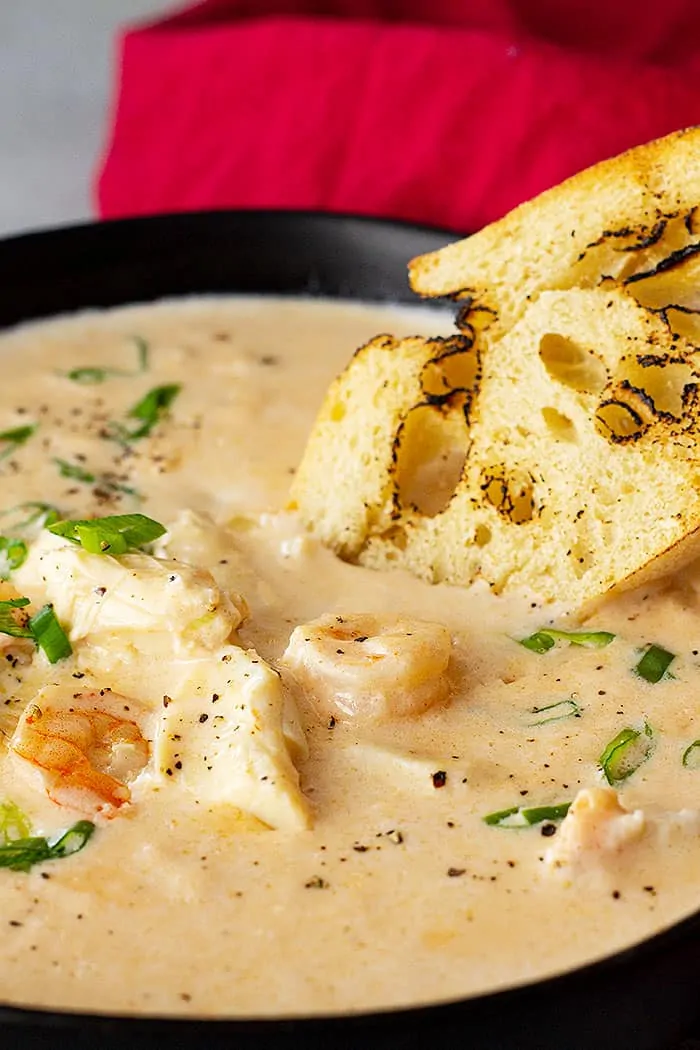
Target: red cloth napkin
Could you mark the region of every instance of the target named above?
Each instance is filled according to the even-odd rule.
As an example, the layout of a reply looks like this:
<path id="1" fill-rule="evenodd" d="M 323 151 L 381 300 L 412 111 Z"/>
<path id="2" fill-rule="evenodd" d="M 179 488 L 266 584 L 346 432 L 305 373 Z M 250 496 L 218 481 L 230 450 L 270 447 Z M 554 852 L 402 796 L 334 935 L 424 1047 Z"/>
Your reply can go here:
<path id="1" fill-rule="evenodd" d="M 207 0 L 170 18 L 126 32 L 121 41 L 120 78 L 113 127 L 96 188 L 101 217 L 221 207 L 315 209 L 393 217 L 471 232 L 538 192 L 603 157 L 700 120 L 700 5 L 694 0 L 566 0 L 244 0 Z"/>

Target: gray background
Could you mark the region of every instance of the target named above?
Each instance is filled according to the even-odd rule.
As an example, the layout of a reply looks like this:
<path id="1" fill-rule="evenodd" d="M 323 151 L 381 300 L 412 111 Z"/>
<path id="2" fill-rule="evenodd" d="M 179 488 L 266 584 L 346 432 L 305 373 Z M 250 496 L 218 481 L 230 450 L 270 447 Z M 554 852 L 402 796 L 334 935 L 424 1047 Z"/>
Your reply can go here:
<path id="1" fill-rule="evenodd" d="M 92 215 L 91 184 L 97 160 L 103 146 L 116 71 L 114 41 L 118 28 L 180 5 L 164 0 L 0 0 L 0 235 L 88 218 Z"/>
<path id="2" fill-rule="evenodd" d="M 163 0 L 0 0 L 0 236 L 33 228 L 63 224 L 88 218 L 92 216 L 91 185 L 97 161 L 104 144 L 116 71 L 114 41 L 118 28 L 184 4 Z M 678 1050 L 700 1050 L 700 1041 L 691 1040 Z"/>

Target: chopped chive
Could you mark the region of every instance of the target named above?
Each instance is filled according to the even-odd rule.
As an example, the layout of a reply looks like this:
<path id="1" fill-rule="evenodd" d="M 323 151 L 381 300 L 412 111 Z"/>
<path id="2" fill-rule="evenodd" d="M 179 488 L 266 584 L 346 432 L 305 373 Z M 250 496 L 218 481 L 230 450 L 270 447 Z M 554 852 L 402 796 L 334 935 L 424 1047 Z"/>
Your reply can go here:
<path id="1" fill-rule="evenodd" d="M 572 697 L 555 703 L 540 707 L 534 707 L 530 710 L 532 714 L 546 714 L 544 718 L 528 723 L 529 726 L 534 727 L 543 725 L 572 717 L 581 717 L 581 709 L 579 705 Z"/>
<path id="2" fill-rule="evenodd" d="M 0 536 L 0 580 L 6 580 L 10 578 L 11 573 L 20 567 L 26 559 L 28 554 L 28 549 L 27 545 L 23 540 L 4 536 Z"/>
<path id="3" fill-rule="evenodd" d="M 49 526 L 49 531 L 82 546 L 86 551 L 96 554 L 109 554 L 117 556 L 131 549 L 139 549 L 165 534 L 166 530 L 164 526 L 142 514 L 127 514 L 84 520 L 71 520 L 56 522 Z"/>
<path id="4" fill-rule="evenodd" d="M 634 773 L 650 756 L 653 750 L 653 732 L 649 724 L 645 722 L 643 729 L 638 729 L 627 727 L 620 731 L 606 746 L 599 759 L 599 764 L 609 785 L 613 785 L 626 779 Z"/>
<path id="5" fill-rule="evenodd" d="M 651 684 L 657 684 L 665 675 L 670 665 L 676 658 L 676 654 L 670 652 L 659 646 L 650 644 L 633 670 L 636 674 Z"/>
<path id="6" fill-rule="evenodd" d="M 10 456 L 32 436 L 37 428 L 37 424 L 32 424 L 13 428 L 0 432 L 0 460 L 4 459 Z"/>
<path id="7" fill-rule="evenodd" d="M 141 420 L 141 425 L 131 430 L 122 423 L 113 423 L 111 436 L 122 444 L 126 444 L 146 437 L 164 416 L 181 390 L 181 384 L 170 384 L 153 388 L 136 404 L 127 412 L 127 418 Z"/>
<path id="8" fill-rule="evenodd" d="M 28 626 L 38 647 L 42 649 L 51 664 L 55 664 L 71 655 L 72 649 L 69 639 L 60 624 L 51 605 L 47 604 L 28 620 Z"/>
<path id="9" fill-rule="evenodd" d="M 557 641 L 567 641 L 571 644 L 590 648 L 599 649 L 607 646 L 614 640 L 615 634 L 605 631 L 564 631 L 551 628 L 543 628 L 526 638 L 519 641 L 522 646 L 531 651 L 542 654 L 552 649 Z"/>
<path id="10" fill-rule="evenodd" d="M 682 757 L 682 765 L 686 768 L 695 770 L 700 768 L 700 740 L 694 740 L 685 750 Z"/>
<path id="11" fill-rule="evenodd" d="M 563 819 L 571 806 L 571 802 L 560 803 L 560 804 L 530 807 L 512 807 L 508 809 L 491 813 L 481 819 L 488 825 L 509 828 L 526 828 L 547 821 L 555 821 Z"/>
<path id="12" fill-rule="evenodd" d="M 77 822 L 51 844 L 45 837 L 21 837 L 8 840 L 0 847 L 0 866 L 15 871 L 27 872 L 36 864 L 47 861 L 61 859 L 79 851 L 85 846 L 95 831 L 95 825 L 88 821 L 82 820 Z"/>
<path id="13" fill-rule="evenodd" d="M 135 344 L 137 353 L 137 368 L 131 371 L 119 369 L 90 366 L 75 368 L 66 373 L 59 373 L 71 381 L 85 385 L 92 385 L 101 384 L 111 377 L 132 377 L 145 372 L 148 368 L 148 361 L 149 347 L 145 340 L 138 336 L 133 336 L 133 340 Z"/>

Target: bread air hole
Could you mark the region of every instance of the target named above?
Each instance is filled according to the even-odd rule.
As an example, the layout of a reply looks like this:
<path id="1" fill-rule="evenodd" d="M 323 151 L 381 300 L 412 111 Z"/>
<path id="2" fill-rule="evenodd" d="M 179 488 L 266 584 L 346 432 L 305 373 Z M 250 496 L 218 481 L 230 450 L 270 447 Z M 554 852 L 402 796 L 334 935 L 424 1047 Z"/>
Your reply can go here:
<path id="1" fill-rule="evenodd" d="M 492 538 L 492 533 L 490 528 L 485 525 L 481 524 L 476 527 L 474 538 L 475 545 L 479 547 L 486 547 Z"/>
<path id="2" fill-rule="evenodd" d="M 339 422 L 343 420 L 347 411 L 345 403 L 342 401 L 337 401 L 332 406 L 329 413 L 329 417 L 332 422 Z"/>
<path id="3" fill-rule="evenodd" d="M 428 517 L 433 517 L 445 509 L 453 495 L 461 478 L 466 456 L 467 435 L 462 402 L 445 409 L 429 405 L 418 405 L 408 413 L 397 436 L 395 478 L 399 502 L 402 507 L 409 507 Z"/>
<path id="4" fill-rule="evenodd" d="M 579 392 L 595 394 L 601 393 L 607 382 L 608 377 L 605 365 L 595 354 L 570 339 L 556 333 L 546 333 L 540 338 L 539 351 L 540 357 L 549 375 L 558 382 Z"/>
<path id="5" fill-rule="evenodd" d="M 391 526 L 379 534 L 379 539 L 387 542 L 394 546 L 397 551 L 404 551 L 407 546 L 407 537 L 405 529 L 400 525 L 396 524 Z M 396 561 L 397 554 L 388 550 L 385 554 L 387 561 Z"/>
<path id="6" fill-rule="evenodd" d="M 700 309 L 700 253 L 694 252 L 677 263 L 641 279 L 628 279 L 625 288 L 643 307 L 660 308 L 672 305 L 692 310 Z"/>
<path id="7" fill-rule="evenodd" d="M 690 365 L 682 363 L 673 363 L 662 366 L 650 365 L 645 367 L 635 362 L 627 371 L 626 378 L 631 385 L 644 391 L 652 400 L 657 411 L 668 413 L 679 419 L 683 413 L 683 393 L 686 386 L 694 381 L 693 371 Z"/>
<path id="8" fill-rule="evenodd" d="M 507 471 L 503 465 L 483 472 L 481 488 L 485 499 L 505 518 L 515 524 L 523 524 L 533 519 L 535 515 L 534 490 L 532 478 L 523 471 Z"/>
<path id="9" fill-rule="evenodd" d="M 572 547 L 570 556 L 572 560 L 572 565 L 574 573 L 580 579 L 589 568 L 592 562 L 592 554 L 585 543 L 581 541 L 577 541 Z"/>
<path id="10" fill-rule="evenodd" d="M 686 224 L 686 215 L 682 214 L 672 218 L 666 217 L 638 227 L 626 227 L 606 231 L 598 242 L 589 246 L 574 269 L 572 286 L 589 287 L 602 282 L 608 277 L 613 283 L 625 280 L 637 273 L 651 269 L 672 252 L 686 246 L 693 236 Z"/>
<path id="11" fill-rule="evenodd" d="M 545 423 L 553 437 L 560 440 L 575 443 L 577 439 L 576 427 L 571 419 L 553 407 L 544 407 L 541 411 Z"/>
<path id="12" fill-rule="evenodd" d="M 687 339 L 692 343 L 700 346 L 700 312 L 682 310 L 674 307 L 670 307 L 664 311 L 666 319 L 672 333 Z"/>
<path id="13" fill-rule="evenodd" d="M 428 362 L 422 372 L 421 381 L 423 392 L 428 396 L 443 396 L 453 390 L 473 391 L 476 387 L 479 368 L 478 355 L 474 349 L 466 352 L 449 353 L 442 357 Z"/>
<path id="14" fill-rule="evenodd" d="M 609 401 L 600 405 L 595 416 L 597 428 L 602 435 L 614 441 L 627 441 L 636 439 L 643 433 L 647 425 L 637 413 L 630 406 L 618 401 Z"/>

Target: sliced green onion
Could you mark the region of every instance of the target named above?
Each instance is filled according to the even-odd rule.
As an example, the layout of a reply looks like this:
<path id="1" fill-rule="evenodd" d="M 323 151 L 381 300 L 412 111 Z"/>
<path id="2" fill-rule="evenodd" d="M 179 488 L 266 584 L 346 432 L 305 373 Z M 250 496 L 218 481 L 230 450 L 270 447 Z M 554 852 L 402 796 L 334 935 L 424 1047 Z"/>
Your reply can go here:
<path id="1" fill-rule="evenodd" d="M 521 811 L 528 825 L 535 825 L 547 821 L 554 821 L 563 819 L 567 814 L 572 803 L 571 801 L 551 806 L 541 806 L 522 809 Z"/>
<path id="2" fill-rule="evenodd" d="M 676 654 L 670 652 L 659 646 L 652 644 L 646 650 L 634 669 L 636 674 L 651 684 L 657 684 L 665 675 L 670 665 L 676 658 Z"/>
<path id="3" fill-rule="evenodd" d="M 13 871 L 22 872 L 27 872 L 36 864 L 43 862 L 51 858 L 49 843 L 45 837 L 26 837 L 12 840 L 0 846 L 0 868 L 7 868 Z"/>
<path id="4" fill-rule="evenodd" d="M 15 637 L 32 638 L 45 653 L 51 664 L 55 663 L 73 653 L 70 642 L 54 613 L 52 605 L 46 605 L 31 617 L 27 617 L 26 613 L 17 618 L 14 614 L 14 610 L 23 609 L 30 604 L 29 599 L 24 597 L 0 601 L 0 633 Z"/>
<path id="5" fill-rule="evenodd" d="M 540 726 L 572 717 L 581 717 L 581 709 L 579 705 L 572 697 L 552 704 L 540 707 L 534 707 L 530 710 L 532 714 L 545 714 L 544 718 L 528 723 L 532 727 Z"/>
<path id="6" fill-rule="evenodd" d="M 138 439 L 147 435 L 169 408 L 181 390 L 181 384 L 171 384 L 153 388 L 129 411 L 128 416 L 142 421 L 141 427 L 131 434 L 131 440 Z"/>
<path id="7" fill-rule="evenodd" d="M 531 651 L 542 654 L 552 649 L 557 641 L 567 641 L 571 644 L 597 649 L 605 647 L 614 640 L 615 634 L 605 631 L 574 631 L 570 632 L 548 628 L 543 628 L 526 638 L 520 640 L 520 644 Z"/>
<path id="8" fill-rule="evenodd" d="M 516 806 L 507 809 L 491 813 L 482 818 L 483 822 L 491 826 L 500 826 L 504 825 L 506 820 L 520 813 L 520 807 Z M 521 826 L 525 826 L 525 821 L 521 821 Z"/>
<path id="9" fill-rule="evenodd" d="M 13 610 L 22 609 L 31 603 L 26 596 L 0 601 L 0 633 L 15 637 L 33 637 L 32 632 L 28 625 L 28 618 L 26 613 L 16 617 Z"/>
<path id="10" fill-rule="evenodd" d="M 45 837 L 23 837 L 13 839 L 0 846 L 0 866 L 15 871 L 27 872 L 36 864 L 47 861 L 61 859 L 79 851 L 85 846 L 95 831 L 95 824 L 82 819 L 76 823 L 51 844 Z"/>
<path id="11" fill-rule="evenodd" d="M 73 369 L 66 373 L 62 373 L 66 378 L 77 383 L 88 385 L 102 383 L 111 375 L 119 375 L 119 372 L 111 369 L 87 366 Z"/>
<path id="12" fill-rule="evenodd" d="M 539 631 L 526 638 L 520 640 L 520 644 L 527 649 L 538 654 L 543 654 L 555 646 L 555 640 L 549 632 Z"/>
<path id="13" fill-rule="evenodd" d="M 700 740 L 694 740 L 685 750 L 682 757 L 682 765 L 687 768 L 695 770 L 700 768 Z"/>
<path id="14" fill-rule="evenodd" d="M 9 429 L 4 431 L 0 432 L 0 460 L 4 459 L 10 456 L 32 436 L 37 429 L 37 425 L 33 424 Z"/>
<path id="15" fill-rule="evenodd" d="M 33 526 L 39 529 L 60 519 L 61 515 L 56 507 L 47 503 L 34 501 L 28 501 L 14 506 L 4 511 L 0 511 L 0 518 L 16 515 L 21 520 L 13 521 L 9 527 L 14 532 L 20 532 L 29 529 Z M 32 512 L 26 517 L 19 517 L 27 510 Z"/>
<path id="16" fill-rule="evenodd" d="M 97 367 L 89 366 L 76 368 L 66 373 L 59 373 L 73 382 L 86 385 L 93 385 L 102 383 L 111 377 L 132 377 L 145 372 L 148 368 L 148 355 L 149 351 L 148 344 L 139 336 L 133 337 L 137 352 L 137 368 L 131 371 L 120 369 Z"/>
<path id="17" fill-rule="evenodd" d="M 90 553 L 120 555 L 131 549 L 139 549 L 165 534 L 166 530 L 164 526 L 143 514 L 127 514 L 84 520 L 71 520 L 56 522 L 49 526 L 50 532 L 80 545 Z"/>
<path id="18" fill-rule="evenodd" d="M 94 823 L 84 820 L 77 822 L 65 832 L 49 847 L 50 853 L 50 859 L 59 859 L 69 856 L 82 850 L 92 836 L 96 829 Z"/>
<path id="19" fill-rule="evenodd" d="M 622 730 L 608 743 L 599 759 L 599 764 L 608 783 L 613 785 L 626 779 L 634 773 L 650 756 L 653 750 L 653 731 L 646 721 L 643 729 L 638 729 L 627 727 Z"/>
<path id="20" fill-rule="evenodd" d="M 29 837 L 31 833 L 31 827 L 28 818 L 14 802 L 4 802 L 0 804 L 0 834 L 5 844 L 13 839 Z"/>
<path id="21" fill-rule="evenodd" d="M 141 425 L 131 430 L 127 426 L 118 423 L 112 424 L 112 434 L 115 439 L 124 444 L 139 440 L 148 435 L 166 413 L 181 390 L 181 384 L 171 384 L 153 388 L 135 405 L 127 413 L 127 418 L 141 420 Z"/>
<path id="22" fill-rule="evenodd" d="M 91 522 L 75 525 L 75 533 L 78 541 L 87 553 L 98 554 L 109 554 L 116 556 L 126 553 L 130 545 L 122 530 L 102 520 L 96 527 Z"/>
<path id="23" fill-rule="evenodd" d="M 23 564 L 28 554 L 27 544 L 23 540 L 4 536 L 0 536 L 0 580 L 8 580 L 12 572 Z"/>
<path id="24" fill-rule="evenodd" d="M 28 626 L 37 646 L 42 649 L 51 664 L 55 663 L 71 655 L 72 649 L 69 639 L 60 624 L 56 616 L 52 605 L 47 604 L 28 620 Z"/>
<path id="25" fill-rule="evenodd" d="M 514 807 L 489 814 L 481 819 L 488 825 L 509 828 L 526 828 L 547 821 L 555 821 L 563 819 L 566 815 L 571 805 L 571 801 L 553 805 L 530 807 Z"/>
<path id="26" fill-rule="evenodd" d="M 96 481 L 96 476 L 79 464 L 74 464 L 62 459 L 54 457 L 52 462 L 57 465 L 61 476 L 67 478 L 85 483 L 91 484 Z"/>

